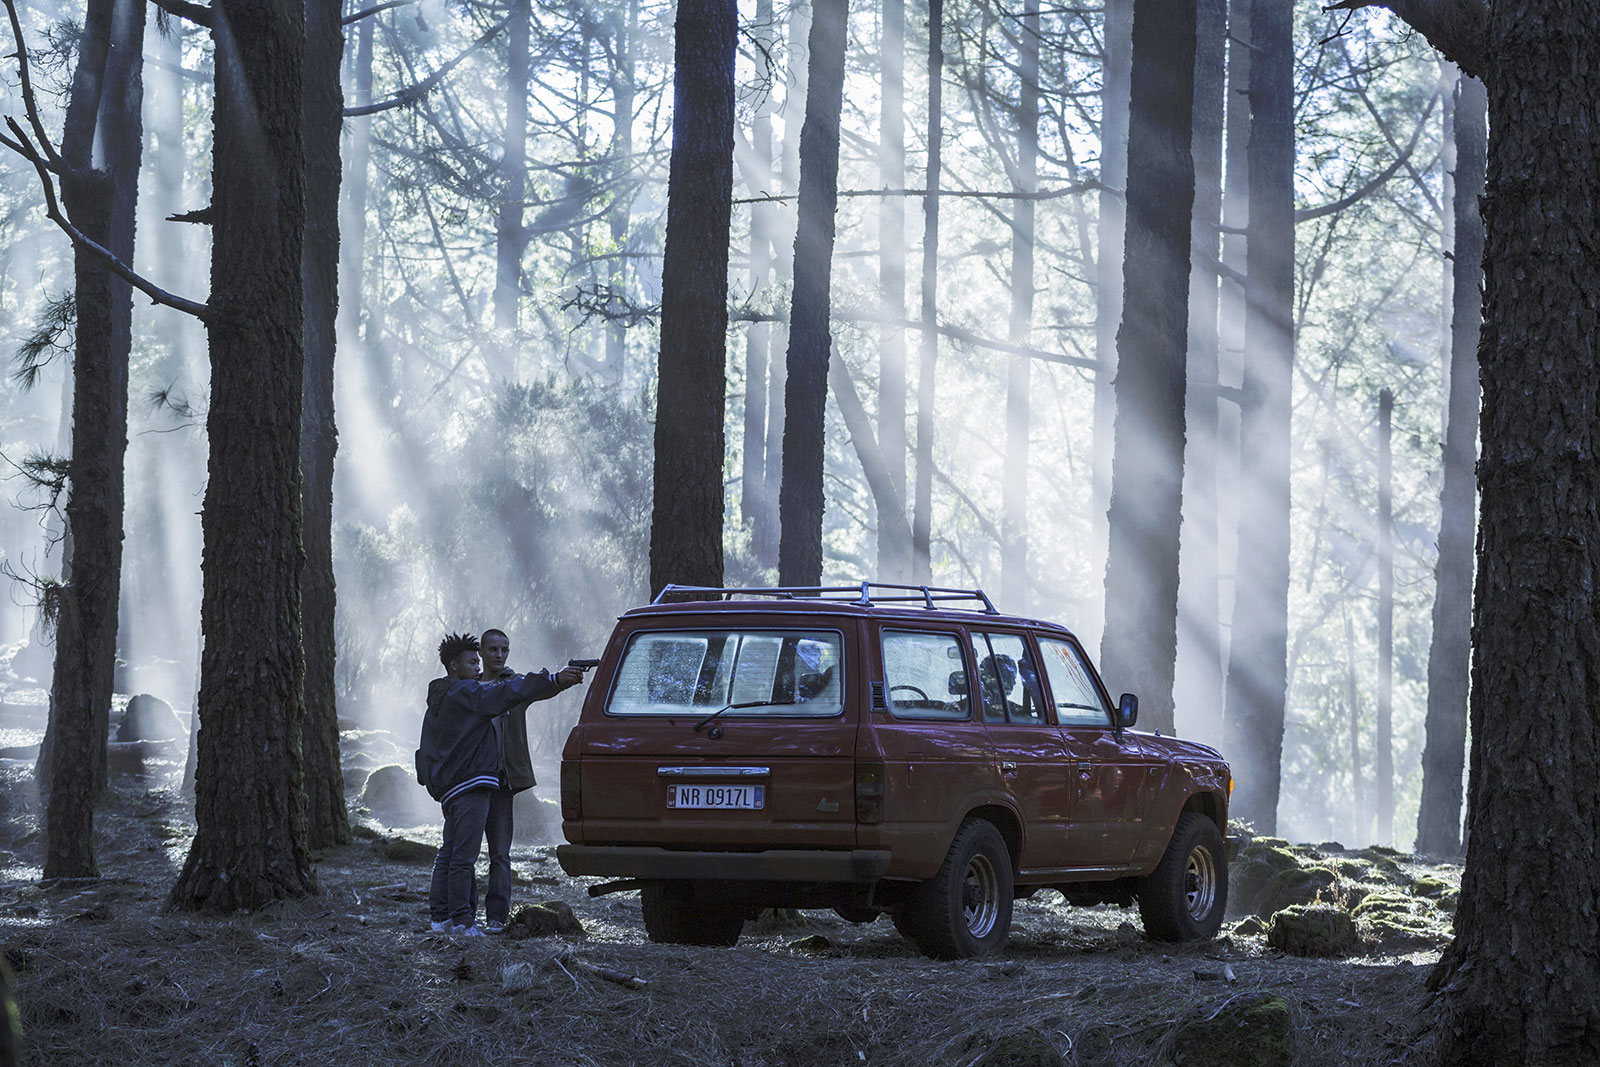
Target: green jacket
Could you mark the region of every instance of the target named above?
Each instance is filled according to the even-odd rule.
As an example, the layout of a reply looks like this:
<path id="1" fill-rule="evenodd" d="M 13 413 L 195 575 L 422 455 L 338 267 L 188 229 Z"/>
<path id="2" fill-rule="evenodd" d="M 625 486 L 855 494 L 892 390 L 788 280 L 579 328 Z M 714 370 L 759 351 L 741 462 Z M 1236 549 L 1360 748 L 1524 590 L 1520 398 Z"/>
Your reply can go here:
<path id="1" fill-rule="evenodd" d="M 533 702 L 552 698 L 570 687 L 558 683 L 549 671 L 540 671 L 534 677 L 542 676 L 550 685 L 508 709 L 500 721 L 501 765 L 507 787 L 514 793 L 532 788 L 536 783 L 529 747 L 526 717 L 529 705 Z M 502 678 L 514 677 L 514 672 L 507 668 L 502 671 Z"/>

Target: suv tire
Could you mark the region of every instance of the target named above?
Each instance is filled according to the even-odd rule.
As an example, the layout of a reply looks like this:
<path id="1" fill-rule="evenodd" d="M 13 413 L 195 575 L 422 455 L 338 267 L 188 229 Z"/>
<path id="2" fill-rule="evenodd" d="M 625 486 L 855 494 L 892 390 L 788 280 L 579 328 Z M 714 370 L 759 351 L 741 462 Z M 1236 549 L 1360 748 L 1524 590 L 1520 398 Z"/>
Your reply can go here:
<path id="1" fill-rule="evenodd" d="M 1212 939 L 1220 928 L 1227 905 L 1228 875 L 1223 837 L 1213 820 L 1197 812 L 1181 812 L 1171 840 L 1156 870 L 1141 882 L 1138 893 L 1141 918 L 1147 935 L 1156 940 L 1175 942 Z"/>
<path id="2" fill-rule="evenodd" d="M 1004 840 L 992 822 L 971 818 L 961 826 L 937 875 L 920 885 L 895 925 L 910 935 L 925 954 L 935 959 L 958 959 L 998 954 L 1008 938 L 1013 904 L 1013 875 L 1011 858 Z"/>
<path id="3" fill-rule="evenodd" d="M 645 928 L 649 940 L 658 943 L 710 946 L 733 946 L 742 932 L 745 917 L 737 911 L 695 905 L 691 891 L 687 887 L 669 882 L 649 882 L 640 890 Z"/>

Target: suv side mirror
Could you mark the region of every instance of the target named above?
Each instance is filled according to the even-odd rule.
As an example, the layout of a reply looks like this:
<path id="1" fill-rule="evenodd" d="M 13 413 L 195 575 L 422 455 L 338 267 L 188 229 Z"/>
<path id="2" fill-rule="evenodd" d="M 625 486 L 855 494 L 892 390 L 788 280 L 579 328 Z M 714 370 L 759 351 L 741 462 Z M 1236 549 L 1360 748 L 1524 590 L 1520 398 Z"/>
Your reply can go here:
<path id="1" fill-rule="evenodd" d="M 967 676 L 964 670 L 950 672 L 947 685 L 949 695 L 965 696 L 968 692 Z"/>
<path id="2" fill-rule="evenodd" d="M 1116 718 L 1116 725 L 1118 729 L 1131 728 L 1137 722 L 1138 704 L 1138 699 L 1136 695 L 1131 693 L 1122 693 L 1119 699 L 1119 705 Z"/>

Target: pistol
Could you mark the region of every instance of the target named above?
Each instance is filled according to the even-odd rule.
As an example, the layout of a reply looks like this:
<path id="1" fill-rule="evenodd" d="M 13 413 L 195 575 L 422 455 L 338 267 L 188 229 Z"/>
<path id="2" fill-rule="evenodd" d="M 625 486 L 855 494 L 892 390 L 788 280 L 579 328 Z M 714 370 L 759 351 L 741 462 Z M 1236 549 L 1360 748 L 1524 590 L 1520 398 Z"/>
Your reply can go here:
<path id="1" fill-rule="evenodd" d="M 569 667 L 575 667 L 585 671 L 598 667 L 600 659 L 569 659 L 568 664 Z"/>

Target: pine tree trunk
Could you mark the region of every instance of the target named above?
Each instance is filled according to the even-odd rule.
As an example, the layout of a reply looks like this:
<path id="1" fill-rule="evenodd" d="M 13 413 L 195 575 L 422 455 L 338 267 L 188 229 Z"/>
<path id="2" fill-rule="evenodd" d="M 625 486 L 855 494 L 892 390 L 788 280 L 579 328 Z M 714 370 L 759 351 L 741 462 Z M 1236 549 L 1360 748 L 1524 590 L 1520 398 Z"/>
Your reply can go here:
<path id="1" fill-rule="evenodd" d="M 1125 194 L 1128 172 L 1130 81 L 1134 0 L 1106 0 L 1104 11 L 1104 63 L 1101 97 L 1101 181 L 1104 187 L 1099 196 L 1098 253 L 1096 265 L 1096 369 L 1093 420 L 1091 507 L 1092 566 L 1099 566 L 1108 556 L 1108 510 L 1112 486 L 1112 466 L 1115 407 L 1113 385 L 1117 369 L 1117 332 L 1122 319 Z M 1089 598 L 1098 619 L 1085 620 L 1085 633 L 1104 632 L 1103 604 Z"/>
<path id="2" fill-rule="evenodd" d="M 669 583 L 720 586 L 724 575 L 722 546 L 725 364 L 727 281 L 731 214 L 736 6 L 731 0 L 682 0 L 676 21 L 673 135 L 668 190 L 668 217 L 664 252 L 651 549 L 651 594 Z"/>
<path id="3" fill-rule="evenodd" d="M 493 301 L 497 328 L 514 332 L 518 326 L 523 252 L 528 242 L 522 219 L 526 196 L 526 153 L 531 0 L 513 0 L 512 14 L 508 29 L 508 66 L 506 78 L 506 125 L 500 169 L 500 193 L 497 218 L 496 271 Z M 509 360 L 496 367 L 496 372 L 505 377 L 514 377 L 514 369 Z"/>
<path id="4" fill-rule="evenodd" d="M 1030 610 L 1028 591 L 1028 534 L 1027 530 L 1031 357 L 1018 354 L 1007 359 L 1006 438 L 1002 489 L 1001 598 L 1009 611 L 1025 614 Z M 1039 97 L 1039 0 L 1024 0 L 1017 39 L 1019 88 L 1017 117 L 1018 139 L 1015 188 L 1021 193 L 1037 192 Z M 1013 207 L 1011 293 L 1008 339 L 1012 344 L 1025 344 L 1030 333 L 1036 282 L 1034 266 L 1035 201 L 1016 200 Z"/>
<path id="5" fill-rule="evenodd" d="M 204 631 L 196 792 L 196 837 L 169 900 L 174 907 L 226 913 L 313 891 L 302 780 L 301 735 L 304 721 L 300 578 L 303 566 L 300 459 L 304 326 L 301 270 L 305 227 L 305 164 L 302 137 L 304 6 L 282 0 L 217 0 L 214 36 L 217 57 L 213 134 L 213 257 L 208 322 L 212 375 L 208 418 L 209 476 L 202 516 L 204 542 L 202 620 Z"/>
<path id="6" fill-rule="evenodd" d="M 372 119 L 369 115 L 349 119 L 349 164 L 342 167 L 341 193 L 345 204 L 341 218 L 339 314 L 343 323 L 341 335 L 353 341 L 360 337 L 364 298 L 363 294 Z M 373 66 L 373 27 L 376 17 L 367 17 L 356 23 L 353 31 L 356 40 L 351 75 L 353 88 L 351 106 L 358 107 L 372 103 Z"/>
<path id="7" fill-rule="evenodd" d="M 1218 309 L 1217 502 L 1219 646 L 1217 650 L 1217 669 L 1223 694 L 1221 713 L 1226 719 L 1226 667 L 1231 655 L 1231 620 L 1237 599 L 1237 576 L 1232 572 L 1237 554 L 1237 534 L 1242 492 L 1240 434 L 1241 413 L 1237 391 L 1225 399 L 1219 388 L 1242 383 L 1246 300 L 1243 283 L 1228 275 L 1218 280 Z M 1249 219 L 1249 175 L 1247 153 L 1250 126 L 1249 85 L 1251 63 L 1250 34 L 1251 0 L 1228 0 L 1228 47 L 1225 121 L 1221 253 L 1222 261 L 1242 278 L 1247 267 L 1245 230 Z"/>
<path id="8" fill-rule="evenodd" d="M 613 253 L 608 270 L 608 284 L 614 294 L 625 293 L 628 279 L 628 260 L 625 255 L 630 224 L 633 195 L 633 170 L 636 165 L 633 148 L 633 126 L 635 107 L 635 44 L 638 34 L 638 0 L 628 0 L 625 16 L 613 15 L 616 63 L 613 73 L 614 125 L 612 156 L 618 186 L 609 219 Z M 607 322 L 604 372 L 608 380 L 620 387 L 624 381 L 626 354 L 626 325 L 620 318 Z"/>
<path id="9" fill-rule="evenodd" d="M 880 360 L 876 441 L 894 494 L 903 504 L 906 496 L 906 401 L 907 397 L 906 334 L 900 323 L 906 319 L 906 236 L 905 201 L 898 197 L 883 197 L 879 204 L 880 298 L 885 323 L 879 330 Z M 880 68 L 882 101 L 878 162 L 880 184 L 885 188 L 905 187 L 905 149 L 904 78 L 906 19 L 906 0 L 883 0 Z M 911 545 L 895 533 L 907 527 L 904 512 L 892 523 L 880 510 L 877 533 L 877 567 L 879 580 L 893 583 L 908 581 L 911 574 Z"/>
<path id="10" fill-rule="evenodd" d="M 1191 142 L 1196 35 L 1195 0 L 1169 0 L 1158 7 L 1150 0 L 1138 0 L 1134 12 L 1123 316 L 1118 341 L 1112 489 L 1101 671 L 1111 690 L 1127 689 L 1141 696 L 1141 723 L 1164 733 L 1172 733 L 1178 597 L 1179 536 L 1183 469 L 1188 300 L 1194 176 Z"/>
<path id="11" fill-rule="evenodd" d="M 937 293 L 942 136 L 943 0 L 929 0 L 927 165 L 925 179 L 923 257 L 921 270 L 920 357 L 916 422 L 916 459 L 912 531 L 912 581 L 921 585 L 931 582 L 931 522 L 934 428 L 935 380 L 938 352 L 937 317 Z"/>
<path id="12" fill-rule="evenodd" d="M 1392 741 L 1393 617 L 1394 602 L 1392 486 L 1392 392 L 1386 388 L 1380 391 L 1379 430 L 1379 506 L 1377 522 L 1379 592 L 1378 597 L 1378 639 L 1379 643 L 1378 694 L 1374 754 L 1374 786 L 1376 810 L 1376 838 L 1378 843 L 1392 846 L 1394 841 L 1394 775 Z"/>
<path id="13" fill-rule="evenodd" d="M 813 0 L 807 102 L 800 144 L 800 177 L 789 337 L 782 481 L 780 491 L 779 585 L 808 586 L 820 584 L 823 564 L 822 550 L 824 427 L 831 345 L 830 316 L 831 261 L 834 244 L 840 124 L 848 10 L 847 0 Z"/>
<path id="14" fill-rule="evenodd" d="M 304 249 L 305 354 L 301 462 L 303 489 L 305 568 L 302 580 L 302 623 L 304 630 L 306 723 L 302 738 L 309 841 L 311 848 L 327 848 L 346 843 L 351 839 L 340 764 L 335 685 L 335 580 L 332 555 L 333 483 L 337 436 L 334 408 L 334 367 L 337 339 L 339 244 L 340 132 L 343 124 L 340 67 L 343 45 L 340 0 L 305 0 L 307 29 L 305 68 L 306 233 Z"/>
<path id="15" fill-rule="evenodd" d="M 740 516 L 746 524 L 758 523 L 766 486 L 765 453 L 771 326 L 765 321 L 753 321 L 747 324 L 745 342 L 745 387 L 741 466 Z M 749 293 L 756 294 L 767 286 L 772 262 L 771 205 L 755 202 L 750 210 Z M 752 122 L 751 143 L 753 161 L 745 178 L 752 197 L 760 197 L 771 189 L 773 137 L 771 114 L 764 103 Z M 756 24 L 764 27 L 772 24 L 772 0 L 758 0 Z"/>
<path id="16" fill-rule="evenodd" d="M 93 837 L 94 806 L 106 780 L 108 727 L 116 652 L 122 553 L 128 374 L 133 301 L 130 286 L 81 252 L 74 256 L 76 325 L 73 367 L 72 450 L 66 517 L 73 534 L 71 574 L 55 593 L 57 614 L 54 673 L 51 694 L 54 729 L 49 766 L 44 873 L 45 878 L 98 875 Z M 142 139 L 142 88 L 143 6 L 131 0 L 90 0 L 83 29 L 62 138 L 62 203 L 74 224 L 99 243 L 131 262 Z"/>
<path id="17" fill-rule="evenodd" d="M 1196 22 L 1196 51 L 1192 149 L 1195 169 L 1195 202 L 1191 235 L 1194 252 L 1190 281 L 1186 415 L 1180 593 L 1180 656 L 1188 682 L 1184 702 L 1174 710 L 1209 729 L 1220 725 L 1222 686 L 1219 584 L 1218 495 L 1219 277 L 1210 262 L 1219 258 L 1227 27 L 1225 0 L 1198 0 Z"/>
<path id="18" fill-rule="evenodd" d="M 1481 291 L 1484 236 L 1479 201 L 1483 189 L 1487 133 L 1485 88 L 1480 80 L 1463 75 L 1458 82 L 1454 125 L 1456 149 L 1451 360 L 1432 637 L 1428 665 L 1428 700 L 1416 847 L 1419 853 L 1449 857 L 1461 854 L 1462 786 L 1466 752 L 1471 647 L 1475 468 L 1479 385 L 1477 356 L 1482 312 Z"/>
<path id="19" fill-rule="evenodd" d="M 1245 369 L 1241 418 L 1241 492 L 1235 608 L 1226 691 L 1226 751 L 1240 772 L 1233 807 L 1237 816 L 1253 823 L 1258 833 L 1275 833 L 1280 784 L 1282 741 L 1287 687 L 1290 421 L 1293 348 L 1293 61 L 1291 0 L 1254 0 L 1252 14 L 1251 124 L 1248 151 L 1250 199 Z"/>

